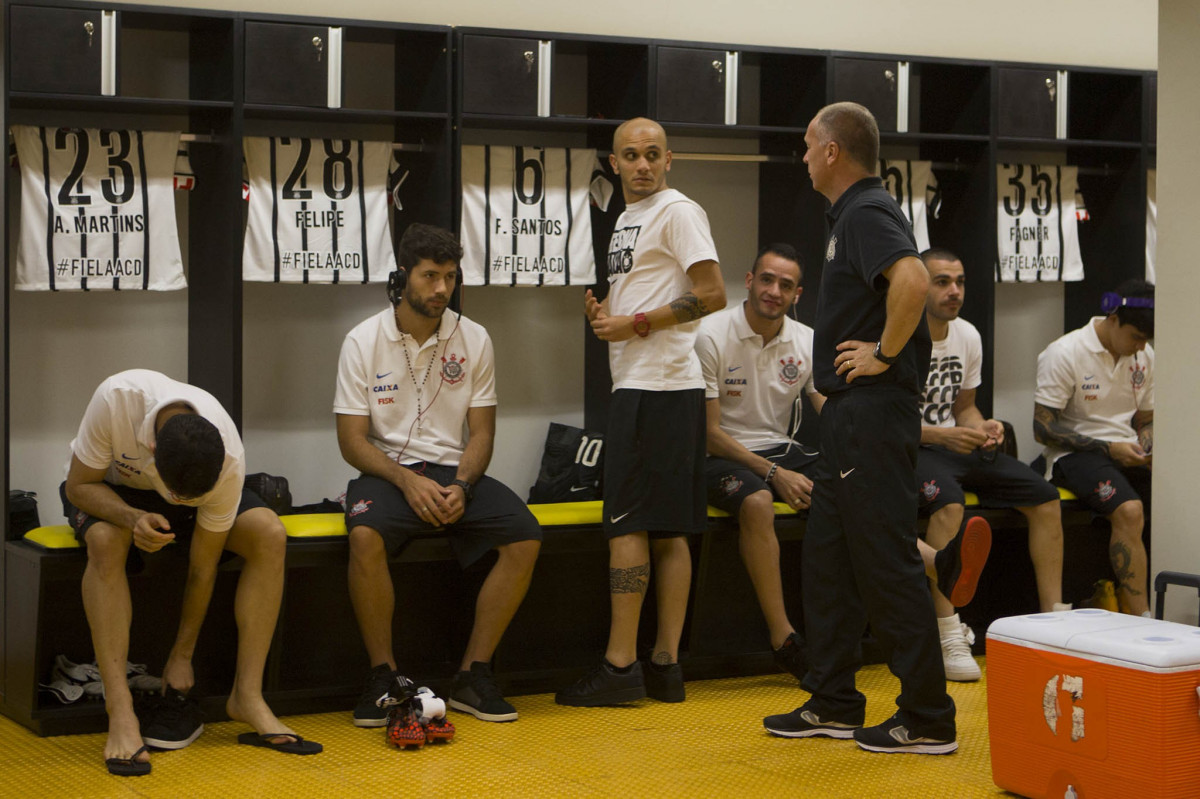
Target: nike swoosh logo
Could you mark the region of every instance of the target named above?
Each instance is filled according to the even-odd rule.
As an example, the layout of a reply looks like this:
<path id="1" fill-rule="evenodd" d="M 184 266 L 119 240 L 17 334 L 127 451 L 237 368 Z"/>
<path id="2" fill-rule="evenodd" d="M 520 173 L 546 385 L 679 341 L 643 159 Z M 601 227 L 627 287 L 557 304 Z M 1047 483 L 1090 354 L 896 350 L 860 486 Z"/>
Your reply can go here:
<path id="1" fill-rule="evenodd" d="M 610 523 L 615 524 L 630 514 L 627 512 L 619 516 L 613 517 L 610 516 Z"/>
<path id="2" fill-rule="evenodd" d="M 579 486 L 577 487 L 572 487 L 568 490 L 573 493 L 576 492 L 589 490 L 592 486 Z"/>
<path id="3" fill-rule="evenodd" d="M 1094 375 L 1087 375 L 1082 379 L 1087 380 L 1092 380 L 1094 379 Z"/>
<path id="4" fill-rule="evenodd" d="M 856 467 L 852 467 L 850 470 L 840 471 L 840 476 L 843 480 L 856 469 Z"/>
<path id="5" fill-rule="evenodd" d="M 122 453 L 121 457 L 126 460 L 136 460 L 140 459 L 140 456 L 130 456 L 124 453 Z"/>
<path id="6" fill-rule="evenodd" d="M 739 366 L 729 367 L 728 368 L 728 372 L 733 372 L 743 367 Z"/>
<path id="7" fill-rule="evenodd" d="M 388 373 L 380 374 L 376 373 L 376 379 L 383 379 L 390 375 L 393 372 L 389 371 Z"/>

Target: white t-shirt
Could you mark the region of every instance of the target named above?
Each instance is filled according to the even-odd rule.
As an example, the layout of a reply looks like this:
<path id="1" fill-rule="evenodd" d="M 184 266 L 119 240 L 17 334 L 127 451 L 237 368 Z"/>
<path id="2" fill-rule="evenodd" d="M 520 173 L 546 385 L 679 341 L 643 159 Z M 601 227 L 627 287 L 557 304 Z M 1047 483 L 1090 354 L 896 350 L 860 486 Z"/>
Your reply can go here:
<path id="1" fill-rule="evenodd" d="M 16 290 L 172 290 L 186 288 L 176 224 L 174 197 L 174 175 L 179 142 L 179 132 L 11 126 L 21 169 L 21 232 L 18 252 Z"/>
<path id="2" fill-rule="evenodd" d="M 391 306 L 359 324 L 348 333 L 341 349 L 333 410 L 337 414 L 371 417 L 367 440 L 402 465 L 424 461 L 441 465 L 458 465 L 468 440 L 467 409 L 496 405 L 493 347 L 485 328 L 452 312 L 444 313 L 437 333 L 418 346 L 414 338 L 398 329 Z"/>
<path id="3" fill-rule="evenodd" d="M 1088 324 L 1055 340 L 1038 356 L 1036 402 L 1047 407 L 1061 410 L 1060 421 L 1075 433 L 1108 442 L 1137 443 L 1137 435 L 1132 426 L 1132 417 L 1136 411 L 1152 411 L 1154 407 L 1154 351 L 1148 344 L 1143 352 L 1116 359 L 1102 346 L 1094 326 L 1105 317 L 1094 317 Z M 1043 450 L 1047 463 L 1047 479 L 1054 461 L 1071 451 L 1047 445 Z"/>
<path id="4" fill-rule="evenodd" d="M 693 289 L 686 270 L 698 262 L 718 259 L 706 215 L 700 206 L 676 190 L 665 189 L 629 205 L 617 220 L 608 250 L 608 269 L 610 288 L 606 307 L 611 315 L 631 315 L 664 306 Z M 668 391 L 703 388 L 704 382 L 694 345 L 699 324 L 698 320 L 651 332 L 646 338 L 637 337 L 609 344 L 610 366 L 614 390 L 628 388 L 655 391 Z"/>
<path id="5" fill-rule="evenodd" d="M 998 224 L 998 250 L 997 279 L 1002 282 L 1028 282 L 1079 281 L 1084 280 L 1084 268 L 1078 239 L 1077 168 L 1073 166 L 1018 164 L 997 164 Z"/>
<path id="6" fill-rule="evenodd" d="M 763 450 L 789 442 L 789 427 L 793 406 L 796 410 L 795 426 L 799 426 L 801 389 L 810 394 L 815 392 L 812 374 L 813 329 L 785 315 L 780 332 L 764 346 L 761 336 L 750 329 L 743 303 L 702 318 L 696 344 L 704 378 L 706 399 L 720 399 L 721 428 L 750 451 Z"/>
<path id="7" fill-rule="evenodd" d="M 396 267 L 388 214 L 388 179 L 394 156 L 391 142 L 285 137 L 245 137 L 243 147 L 248 178 L 248 214 L 243 251 L 243 279 L 247 281 L 313 283 L 356 283 L 383 282 Z"/>
<path id="8" fill-rule="evenodd" d="M 921 403 L 922 425 L 932 427 L 953 427 L 957 424 L 951 408 L 961 390 L 976 389 L 981 383 L 982 347 L 980 334 L 972 324 L 960 317 L 949 321 L 946 337 L 940 341 L 933 341 L 927 384 Z"/>
<path id="9" fill-rule="evenodd" d="M 122 372 L 108 378 L 97 388 L 86 410 L 77 435 L 70 445 L 71 453 L 89 468 L 108 469 L 106 481 L 143 490 L 153 490 L 171 504 L 197 507 L 197 527 L 214 532 L 225 532 L 231 528 L 236 518 L 245 476 L 244 449 L 235 424 L 220 403 L 208 392 L 153 371 L 140 369 Z M 216 427 L 225 445 L 226 454 L 218 481 L 211 491 L 197 498 L 180 500 L 172 497 L 158 474 L 152 449 L 156 439 L 156 422 L 158 414 L 165 406 L 184 401 Z"/>
<path id="10" fill-rule="evenodd" d="M 461 149 L 462 195 L 461 200 L 463 285 L 539 286 L 595 284 L 596 278 L 590 207 L 593 201 L 604 209 L 613 187 L 601 169 L 594 150 L 553 148 L 465 145 Z"/>

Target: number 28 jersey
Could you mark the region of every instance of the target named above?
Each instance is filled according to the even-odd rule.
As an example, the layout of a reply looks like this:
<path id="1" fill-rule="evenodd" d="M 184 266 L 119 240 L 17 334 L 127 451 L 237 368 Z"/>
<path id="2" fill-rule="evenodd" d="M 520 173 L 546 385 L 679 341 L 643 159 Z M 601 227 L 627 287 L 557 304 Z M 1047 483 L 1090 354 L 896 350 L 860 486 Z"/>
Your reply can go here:
<path id="1" fill-rule="evenodd" d="M 125 130 L 12 125 L 21 172 L 21 229 L 15 288 L 22 290 L 171 290 L 185 287 L 174 209 L 174 175 L 180 133 Z"/>
<path id="2" fill-rule="evenodd" d="M 336 139 L 316 139 L 285 137 L 246 137 L 243 142 L 249 188 L 249 210 L 243 250 L 243 276 L 246 281 L 311 283 L 382 282 L 396 268 L 389 227 L 387 185 L 392 156 L 392 143 Z"/>

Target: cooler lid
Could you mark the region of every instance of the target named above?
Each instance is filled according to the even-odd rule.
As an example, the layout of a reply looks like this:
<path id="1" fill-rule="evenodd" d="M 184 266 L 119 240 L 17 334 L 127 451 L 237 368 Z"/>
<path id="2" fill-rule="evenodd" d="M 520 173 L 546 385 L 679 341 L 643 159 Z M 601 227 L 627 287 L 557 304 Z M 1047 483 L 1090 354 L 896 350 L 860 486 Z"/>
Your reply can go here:
<path id="1" fill-rule="evenodd" d="M 1017 643 L 1028 643 L 1058 649 L 1072 654 L 1096 656 L 1156 668 L 1175 668 L 1200 665 L 1200 629 L 1172 622 L 1111 612 L 1097 609 L 1080 609 L 1071 611 L 1035 614 L 997 619 L 989 628 L 987 637 Z"/>

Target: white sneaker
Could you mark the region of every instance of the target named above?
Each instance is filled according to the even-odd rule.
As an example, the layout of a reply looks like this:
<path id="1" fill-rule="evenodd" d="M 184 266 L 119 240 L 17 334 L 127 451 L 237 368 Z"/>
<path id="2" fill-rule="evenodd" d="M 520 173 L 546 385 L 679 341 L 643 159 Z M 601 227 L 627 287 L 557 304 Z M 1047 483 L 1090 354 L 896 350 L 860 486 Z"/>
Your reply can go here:
<path id="1" fill-rule="evenodd" d="M 970 650 L 970 645 L 974 643 L 974 634 L 968 625 L 960 622 L 958 614 L 938 619 L 944 667 L 947 680 L 965 682 L 978 680 L 982 677 L 981 671 Z"/>

